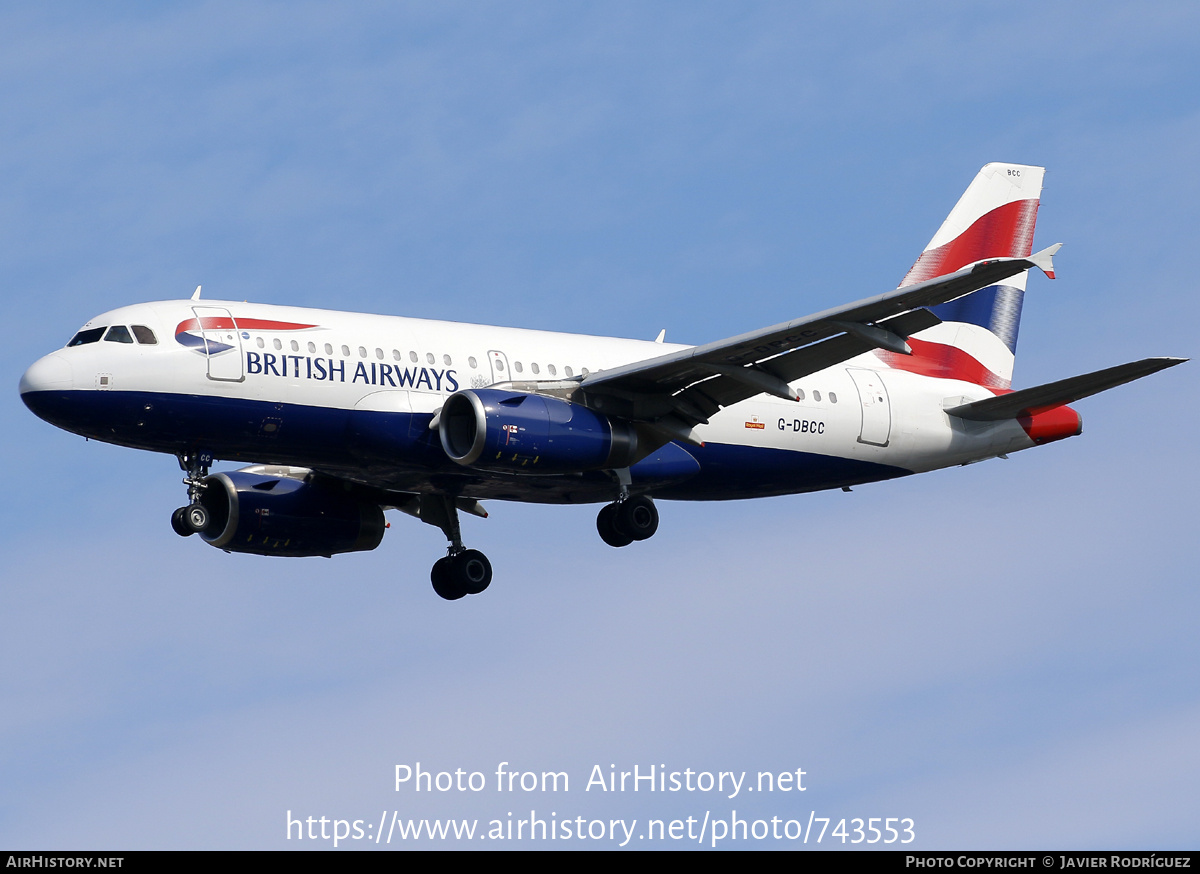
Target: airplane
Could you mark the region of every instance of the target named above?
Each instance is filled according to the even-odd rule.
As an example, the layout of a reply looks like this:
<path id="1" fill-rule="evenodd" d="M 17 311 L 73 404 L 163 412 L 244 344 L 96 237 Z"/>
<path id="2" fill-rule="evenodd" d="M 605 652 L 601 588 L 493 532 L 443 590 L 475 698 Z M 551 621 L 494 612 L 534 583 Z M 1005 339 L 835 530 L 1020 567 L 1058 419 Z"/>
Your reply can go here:
<path id="1" fill-rule="evenodd" d="M 1029 388 L 1010 387 L 1027 276 L 1035 268 L 1053 280 L 1056 245 L 1031 253 L 1044 168 L 995 162 L 982 168 L 897 289 L 844 306 L 699 346 L 602 337 L 230 301 L 190 299 L 125 306 L 90 319 L 67 344 L 32 364 L 19 381 L 22 400 L 42 420 L 87 438 L 177 456 L 189 502 L 172 513 L 172 529 L 228 552 L 283 556 L 325 556 L 377 548 L 388 526 L 383 511 L 397 509 L 443 530 L 450 546 L 430 571 L 434 591 L 447 601 L 481 593 L 493 579 L 490 561 L 462 543 L 459 513 L 487 517 L 482 500 L 601 504 L 596 525 L 603 542 L 618 548 L 653 537 L 660 522 L 655 500 L 739 499 L 839 489 L 992 458 L 1081 434 L 1083 420 L 1068 404 L 1187 360 L 1150 358 Z M 215 459 L 249 465 L 236 471 L 209 473 Z"/>

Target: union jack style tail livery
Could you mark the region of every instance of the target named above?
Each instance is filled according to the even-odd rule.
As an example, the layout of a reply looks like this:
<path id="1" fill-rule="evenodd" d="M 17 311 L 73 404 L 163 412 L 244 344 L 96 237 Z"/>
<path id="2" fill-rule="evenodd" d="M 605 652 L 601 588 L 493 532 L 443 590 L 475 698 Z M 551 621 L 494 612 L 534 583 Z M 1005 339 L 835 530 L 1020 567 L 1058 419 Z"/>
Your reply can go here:
<path id="1" fill-rule="evenodd" d="M 1021 272 L 1007 280 L 930 309 L 944 322 L 909 339 L 912 356 L 883 351 L 877 354 L 891 367 L 927 375 L 967 381 L 998 392 L 1011 388 L 1015 352 L 1027 272 Z M 1045 168 L 1014 164 L 992 163 L 982 168 L 903 280 L 902 287 L 946 275 L 980 260 L 1003 257 L 1026 257 L 1030 255 Z"/>

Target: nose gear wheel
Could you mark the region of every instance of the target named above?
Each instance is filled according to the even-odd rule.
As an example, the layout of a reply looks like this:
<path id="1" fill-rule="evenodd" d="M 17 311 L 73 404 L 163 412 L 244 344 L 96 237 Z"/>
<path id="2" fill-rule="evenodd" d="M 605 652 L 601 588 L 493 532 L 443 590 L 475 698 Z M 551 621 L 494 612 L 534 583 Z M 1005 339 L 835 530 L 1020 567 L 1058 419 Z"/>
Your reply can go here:
<path id="1" fill-rule="evenodd" d="M 189 504 L 174 511 L 171 517 L 171 524 L 174 531 L 184 537 L 203 532 L 208 526 L 211 520 L 210 511 L 200 502 L 206 488 L 205 479 L 208 475 L 213 456 L 209 453 L 185 453 L 177 456 L 180 467 L 186 474 L 182 482 L 188 487 Z"/>

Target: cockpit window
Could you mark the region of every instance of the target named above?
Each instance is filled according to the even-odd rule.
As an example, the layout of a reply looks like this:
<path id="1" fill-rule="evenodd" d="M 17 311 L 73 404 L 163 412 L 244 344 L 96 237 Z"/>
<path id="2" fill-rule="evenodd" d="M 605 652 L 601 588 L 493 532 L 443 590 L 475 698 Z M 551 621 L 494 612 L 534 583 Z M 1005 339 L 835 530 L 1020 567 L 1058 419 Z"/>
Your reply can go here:
<path id="1" fill-rule="evenodd" d="M 104 338 L 106 342 L 115 342 L 131 344 L 134 342 L 127 327 L 120 325 L 113 325 L 108 331 Z"/>
<path id="2" fill-rule="evenodd" d="M 104 326 L 98 328 L 83 330 L 76 334 L 66 346 L 71 347 L 77 346 L 98 342 L 106 329 Z"/>
<path id="3" fill-rule="evenodd" d="M 138 343 L 142 345 L 157 345 L 156 336 L 149 327 L 141 325 L 132 325 L 131 329 Z"/>

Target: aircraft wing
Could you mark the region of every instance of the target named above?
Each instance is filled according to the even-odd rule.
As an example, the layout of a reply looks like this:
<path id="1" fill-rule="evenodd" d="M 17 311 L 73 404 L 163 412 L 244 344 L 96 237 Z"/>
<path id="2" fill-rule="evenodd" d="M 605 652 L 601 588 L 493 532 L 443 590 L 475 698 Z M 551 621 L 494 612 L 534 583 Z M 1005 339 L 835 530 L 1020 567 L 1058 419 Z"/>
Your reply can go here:
<path id="1" fill-rule="evenodd" d="M 941 322 L 927 307 L 945 303 L 1037 266 L 1053 279 L 1052 257 L 1062 244 L 1057 244 L 1025 258 L 1003 258 L 981 261 L 950 274 L 790 322 L 592 374 L 579 384 L 586 404 L 600 412 L 658 424 L 687 439 L 692 425 L 705 422 L 719 409 L 764 392 L 795 400 L 796 396 L 788 383 L 876 348 L 912 354 L 904 338 Z"/>

